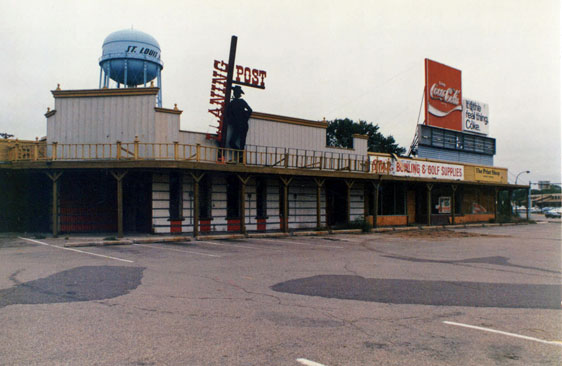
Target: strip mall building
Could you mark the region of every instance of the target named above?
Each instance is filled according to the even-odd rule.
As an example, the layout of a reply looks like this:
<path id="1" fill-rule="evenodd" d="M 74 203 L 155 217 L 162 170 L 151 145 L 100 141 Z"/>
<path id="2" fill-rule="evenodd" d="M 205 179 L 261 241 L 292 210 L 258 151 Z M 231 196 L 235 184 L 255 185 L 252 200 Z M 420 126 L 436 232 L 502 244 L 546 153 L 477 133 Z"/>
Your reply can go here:
<path id="1" fill-rule="evenodd" d="M 47 137 L 36 141 L 5 140 L 0 142 L 0 186 L 4 194 L 0 204 L 0 229 L 4 231 L 28 231 L 60 233 L 94 232 L 137 233 L 187 233 L 195 235 L 222 232 L 266 232 L 348 227 L 351 222 L 364 219 L 377 226 L 436 225 L 490 221 L 497 218 L 498 192 L 523 187 L 507 184 L 507 169 L 491 166 L 496 143 L 494 139 L 427 123 L 418 126 L 416 148 L 418 155 L 433 154 L 436 158 L 407 158 L 367 152 L 367 136 L 355 135 L 350 149 L 326 146 L 327 123 L 255 112 L 251 115 L 245 151 L 222 148 L 205 134 L 180 129 L 181 109 L 158 107 L 160 88 L 148 86 L 132 88 L 105 88 L 81 90 L 53 90 L 54 108 L 46 113 Z"/>

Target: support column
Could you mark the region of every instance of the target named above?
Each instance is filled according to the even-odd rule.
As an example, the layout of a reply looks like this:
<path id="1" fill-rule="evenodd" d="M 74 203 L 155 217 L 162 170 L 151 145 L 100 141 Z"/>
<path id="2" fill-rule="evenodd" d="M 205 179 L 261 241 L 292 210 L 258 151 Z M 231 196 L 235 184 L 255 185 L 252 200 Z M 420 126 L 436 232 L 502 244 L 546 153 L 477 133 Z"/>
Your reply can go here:
<path id="1" fill-rule="evenodd" d="M 316 211 L 317 225 L 317 229 L 321 229 L 321 189 L 325 181 L 325 179 L 321 178 L 314 178 L 314 180 L 317 186 L 316 193 Z"/>
<path id="2" fill-rule="evenodd" d="M 431 225 L 431 210 L 432 206 L 431 193 L 433 186 L 433 184 L 428 184 L 430 183 L 426 184 L 427 192 L 427 224 L 430 225 Z"/>
<path id="3" fill-rule="evenodd" d="M 498 212 L 499 194 L 499 190 L 496 186 L 494 189 L 494 211 L 494 222 L 498 223 Z"/>
<path id="4" fill-rule="evenodd" d="M 513 192 L 512 190 L 507 190 L 508 194 L 507 195 L 507 202 L 508 210 L 505 211 L 508 211 L 508 219 L 510 222 L 512 217 L 513 211 L 511 200 Z"/>
<path id="5" fill-rule="evenodd" d="M 452 194 L 451 211 L 452 225 L 456 224 L 455 223 L 455 218 L 456 196 L 457 185 L 453 184 L 454 185 L 451 185 L 452 190 Z"/>
<path id="6" fill-rule="evenodd" d="M 288 188 L 293 178 L 293 177 L 288 178 L 282 177 L 280 177 L 280 179 L 283 184 L 283 201 L 284 215 L 282 219 L 283 221 L 283 232 L 288 233 L 289 231 L 289 217 L 288 196 Z"/>
<path id="7" fill-rule="evenodd" d="M 374 200 L 373 221 L 373 227 L 376 228 L 377 226 L 378 209 L 379 203 L 379 190 L 382 179 L 380 178 L 375 182 L 371 182 L 373 186 L 375 192 L 374 196 Z"/>
<path id="8" fill-rule="evenodd" d="M 52 229 L 53 237 L 58 237 L 58 223 L 59 225 L 58 218 L 58 180 L 61 176 L 63 172 L 50 172 L 45 174 L 51 179 L 52 183 Z"/>
<path id="9" fill-rule="evenodd" d="M 246 217 L 245 216 L 245 203 L 246 189 L 246 185 L 250 178 L 249 176 L 242 176 L 238 174 L 237 175 L 237 176 L 241 183 L 240 190 L 240 197 L 241 195 L 240 202 L 240 230 L 243 235 L 247 236 L 246 226 L 245 221 Z"/>
<path id="10" fill-rule="evenodd" d="M 117 181 L 117 202 L 118 224 L 118 229 L 117 234 L 118 238 L 122 238 L 124 236 L 123 233 L 123 199 L 122 180 L 127 175 L 127 171 L 116 172 L 112 171 L 110 172 Z"/>
<path id="11" fill-rule="evenodd" d="M 199 211 L 199 182 L 204 178 L 205 173 L 190 173 L 193 179 L 194 183 L 194 200 L 193 205 L 194 209 L 193 226 L 193 234 L 196 239 L 199 235 L 199 216 L 200 218 Z"/>
<path id="12" fill-rule="evenodd" d="M 529 180 L 529 187 L 527 191 L 527 213 L 526 218 L 528 222 L 530 219 L 531 200 L 531 183 Z"/>
<path id="13" fill-rule="evenodd" d="M 346 220 L 347 224 L 349 224 L 351 220 L 350 221 L 351 201 L 351 189 L 355 181 L 351 180 L 345 180 L 345 183 L 347 187 L 346 194 L 346 198 L 347 202 L 346 207 Z"/>

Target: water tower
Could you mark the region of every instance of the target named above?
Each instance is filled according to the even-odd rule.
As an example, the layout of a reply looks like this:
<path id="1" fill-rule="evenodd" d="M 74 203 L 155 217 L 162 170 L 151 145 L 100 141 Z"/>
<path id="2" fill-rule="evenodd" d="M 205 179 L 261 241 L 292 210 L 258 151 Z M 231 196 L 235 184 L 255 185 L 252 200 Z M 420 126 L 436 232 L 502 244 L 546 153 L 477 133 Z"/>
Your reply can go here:
<path id="1" fill-rule="evenodd" d="M 125 87 L 136 87 L 142 84 L 146 87 L 149 82 L 157 78 L 157 87 L 160 89 L 157 97 L 157 106 L 162 107 L 161 72 L 163 68 L 163 63 L 160 58 L 160 46 L 156 39 L 148 34 L 137 30 L 129 29 L 117 31 L 112 33 L 105 38 L 102 48 L 102 56 L 99 61 L 100 69 L 100 76 L 99 87 L 109 87 L 110 79 L 116 82 L 118 88 L 122 85 Z"/>

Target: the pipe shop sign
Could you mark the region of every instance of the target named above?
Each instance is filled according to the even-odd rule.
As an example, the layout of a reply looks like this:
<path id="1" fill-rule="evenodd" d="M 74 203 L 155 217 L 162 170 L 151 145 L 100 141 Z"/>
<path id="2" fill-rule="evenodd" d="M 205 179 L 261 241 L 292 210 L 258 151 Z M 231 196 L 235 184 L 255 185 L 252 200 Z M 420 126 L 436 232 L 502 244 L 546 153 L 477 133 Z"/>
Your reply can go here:
<path id="1" fill-rule="evenodd" d="M 464 165 L 450 164 L 435 162 L 386 157 L 376 156 L 370 156 L 370 172 L 376 174 L 406 177 L 442 179 L 447 180 L 464 180 Z"/>

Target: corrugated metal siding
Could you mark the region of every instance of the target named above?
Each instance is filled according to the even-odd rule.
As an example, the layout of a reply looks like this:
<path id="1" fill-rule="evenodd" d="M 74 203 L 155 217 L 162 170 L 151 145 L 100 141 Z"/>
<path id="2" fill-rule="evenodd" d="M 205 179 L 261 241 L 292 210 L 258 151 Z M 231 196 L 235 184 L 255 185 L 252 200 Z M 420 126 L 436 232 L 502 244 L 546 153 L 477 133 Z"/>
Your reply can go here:
<path id="1" fill-rule="evenodd" d="M 142 96 L 96 97 L 55 98 L 56 113 L 49 120 L 47 132 L 47 141 L 67 144 L 82 143 L 114 143 L 115 141 L 132 142 L 137 135 L 141 141 L 155 142 L 155 124 L 154 97 L 150 95 Z"/>
<path id="2" fill-rule="evenodd" d="M 172 142 L 179 142 L 179 137 L 180 115 L 176 114 L 161 112 L 155 112 L 155 142 L 163 143 Z"/>
<path id="3" fill-rule="evenodd" d="M 452 150 L 439 149 L 420 145 L 418 148 L 418 155 L 420 158 L 424 158 L 442 160 L 465 163 L 474 164 L 493 166 L 493 156 L 473 153 L 456 151 Z"/>
<path id="4" fill-rule="evenodd" d="M 315 127 L 251 118 L 249 121 L 249 128 L 246 142 L 248 145 L 277 147 L 301 149 L 339 153 L 367 155 L 367 141 L 363 139 L 354 139 L 354 149 L 345 149 L 326 147 L 326 128 Z"/>

